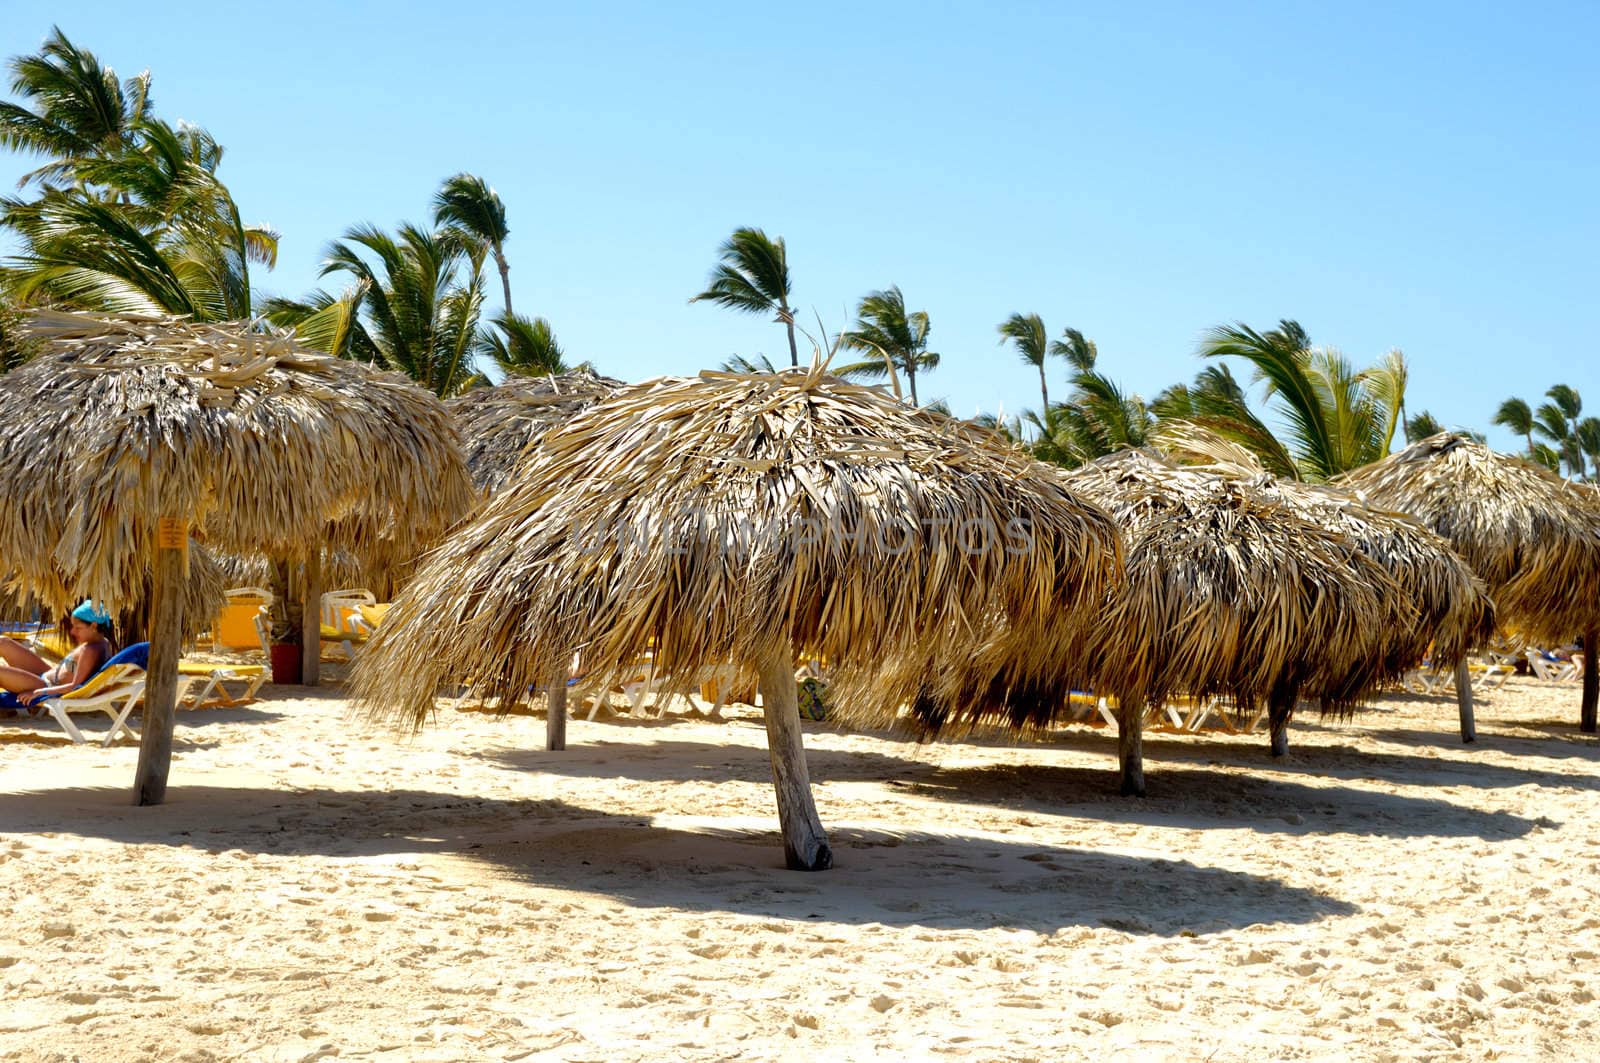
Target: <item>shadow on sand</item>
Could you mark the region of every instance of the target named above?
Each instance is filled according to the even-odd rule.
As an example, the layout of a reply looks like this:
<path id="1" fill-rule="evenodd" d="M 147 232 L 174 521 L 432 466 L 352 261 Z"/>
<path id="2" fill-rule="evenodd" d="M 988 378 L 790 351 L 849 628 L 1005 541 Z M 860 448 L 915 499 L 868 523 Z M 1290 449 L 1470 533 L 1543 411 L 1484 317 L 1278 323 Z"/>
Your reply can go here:
<path id="1" fill-rule="evenodd" d="M 28 792 L 6 797 L 8 830 L 58 832 L 125 843 L 284 856 L 454 855 L 485 862 L 533 886 L 609 895 L 636 906 L 731 912 L 782 919 L 961 928 L 1014 927 L 1049 933 L 1065 927 L 1108 927 L 1141 934 L 1212 933 L 1262 923 L 1304 923 L 1357 912 L 1355 905 L 1267 877 L 1162 858 L 1020 844 L 991 837 L 924 831 L 901 833 L 845 827 L 830 832 L 837 864 L 831 873 L 805 874 L 783 870 L 776 822 L 700 820 L 690 825 L 608 814 L 554 800 L 498 800 L 421 791 L 351 792 L 175 787 L 162 807 L 133 808 L 124 790 L 85 788 Z"/>
<path id="2" fill-rule="evenodd" d="M 1156 755 L 1147 746 L 1147 798 L 1121 798 L 1111 757 L 1104 768 L 1025 764 L 950 769 L 914 756 L 908 743 L 906 757 L 863 751 L 807 750 L 808 765 L 813 783 L 877 781 L 943 800 L 1045 814 L 1197 829 L 1252 829 L 1269 833 L 1338 833 L 1393 837 L 1475 837 L 1499 839 L 1524 836 L 1537 823 L 1508 813 L 1484 811 L 1438 799 L 1380 792 L 1332 784 L 1316 785 L 1202 767 L 1197 762 L 1228 763 L 1278 772 L 1298 770 L 1320 778 L 1330 774 L 1315 760 L 1321 749 L 1307 752 L 1305 764 L 1268 763 L 1270 754 L 1233 750 L 1238 760 L 1223 760 L 1224 749 L 1209 744 L 1174 762 L 1166 761 L 1167 743 L 1158 743 Z M 642 781 L 736 781 L 770 785 L 770 768 L 765 751 L 758 747 L 659 740 L 648 745 L 604 742 L 559 752 L 519 751 L 496 754 L 497 761 L 514 770 L 578 777 L 611 777 Z M 1369 755 L 1357 752 L 1361 777 L 1386 778 L 1374 766 L 1406 782 L 1405 771 L 1437 766 L 1438 760 L 1379 754 L 1376 766 L 1363 763 Z M 1501 767 L 1502 786 L 1526 785 L 1548 774 Z M 1109 752 L 1104 741 L 1085 734 L 1089 747 Z M 1580 782 L 1571 776 L 1551 775 L 1565 786 Z M 1461 783 L 1478 767 L 1466 765 Z"/>

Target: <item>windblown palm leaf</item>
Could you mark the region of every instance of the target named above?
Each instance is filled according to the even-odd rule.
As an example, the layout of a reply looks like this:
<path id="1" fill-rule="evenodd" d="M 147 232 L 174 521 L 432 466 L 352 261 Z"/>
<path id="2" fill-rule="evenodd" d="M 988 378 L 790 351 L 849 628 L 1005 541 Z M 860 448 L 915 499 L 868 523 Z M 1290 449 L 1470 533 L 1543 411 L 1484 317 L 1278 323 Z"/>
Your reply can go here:
<path id="1" fill-rule="evenodd" d="M 434 214 L 436 224 L 455 228 L 492 251 L 503 285 L 504 317 L 514 317 L 509 279 L 509 265 L 504 254 L 504 245 L 509 233 L 505 206 L 497 192 L 480 177 L 463 172 L 447 178 L 434 198 Z"/>
<path id="2" fill-rule="evenodd" d="M 918 373 L 931 371 L 939 365 L 940 354 L 928 351 L 930 324 L 927 312 L 907 312 L 903 295 L 897 285 L 885 290 L 872 292 L 858 305 L 856 324 L 841 337 L 843 345 L 869 355 L 864 361 L 834 368 L 837 375 L 847 379 L 883 379 L 893 372 L 885 360 L 907 376 L 911 404 L 918 405 L 916 378 Z"/>
<path id="3" fill-rule="evenodd" d="M 0 100 L 0 147 L 48 157 L 51 161 L 23 177 L 18 187 L 37 182 L 48 186 L 71 183 L 81 161 L 117 154 L 134 144 L 141 123 L 150 115 L 150 73 L 146 71 L 123 82 L 92 53 L 77 47 L 54 27 L 39 53 L 11 59 L 11 90 L 31 106 Z"/>
<path id="4" fill-rule="evenodd" d="M 780 237 L 770 238 L 759 228 L 745 227 L 736 230 L 719 249 L 720 262 L 713 270 L 704 291 L 690 298 L 689 302 L 710 301 L 716 305 L 746 313 L 770 313 L 786 327 L 792 366 L 798 366 L 794 316 L 789 303 L 792 290 L 784 240 Z"/>
<path id="5" fill-rule="evenodd" d="M 492 320 L 493 331 L 484 332 L 476 353 L 491 359 L 507 376 L 542 376 L 567 372 L 570 367 L 563 362 L 563 350 L 557 342 L 549 321 L 543 318 L 527 318 L 515 315 L 502 315 Z"/>

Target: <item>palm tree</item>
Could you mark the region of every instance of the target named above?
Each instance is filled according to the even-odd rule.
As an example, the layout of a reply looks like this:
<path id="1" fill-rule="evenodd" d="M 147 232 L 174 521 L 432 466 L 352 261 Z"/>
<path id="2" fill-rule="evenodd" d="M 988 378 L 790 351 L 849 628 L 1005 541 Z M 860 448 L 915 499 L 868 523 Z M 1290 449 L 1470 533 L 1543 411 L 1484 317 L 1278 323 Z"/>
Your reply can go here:
<path id="1" fill-rule="evenodd" d="M 1161 424 L 1154 435 L 1157 440 L 1180 441 L 1190 425 L 1252 452 L 1268 472 L 1283 478 L 1298 479 L 1299 473 L 1294 456 L 1250 407 L 1245 391 L 1226 364 L 1214 364 L 1202 369 L 1192 385 L 1176 384 L 1160 393 L 1151 405 L 1151 411 Z"/>
<path id="2" fill-rule="evenodd" d="M 47 188 L 37 200 L 0 199 L 0 225 L 17 234 L 21 247 L 5 265 L 0 281 L 21 301 L 49 300 L 74 307 L 112 312 L 170 312 L 208 321 L 245 318 L 253 312 L 249 264 L 274 265 L 279 237 L 268 225 L 245 225 L 228 189 L 215 174 L 224 152 L 204 129 L 146 118 L 140 125 L 138 144 L 115 155 L 77 160 L 73 167 L 81 182 L 72 188 Z"/>
<path id="3" fill-rule="evenodd" d="M 0 373 L 5 373 L 27 361 L 38 352 L 38 343 L 24 338 L 21 331 L 21 317 L 16 306 L 6 296 L 0 295 Z"/>
<path id="4" fill-rule="evenodd" d="M 1052 352 L 1043 321 L 1038 314 L 1014 313 L 998 326 L 1002 345 L 1010 340 L 1025 363 L 1037 367 L 1041 388 L 1041 408 L 1047 421 L 1050 407 L 1045 367 L 1046 358 Z"/>
<path id="5" fill-rule="evenodd" d="M 1098 352 L 1097 345 L 1080 331 L 1074 328 L 1068 327 L 1063 330 L 1063 339 L 1051 343 L 1050 354 L 1065 358 L 1079 373 L 1093 370 L 1097 364 Z"/>
<path id="6" fill-rule="evenodd" d="M 1576 389 L 1564 384 L 1557 384 L 1548 389 L 1546 396 L 1551 402 L 1541 405 L 1536 415 L 1538 424 L 1552 429 L 1559 423 L 1564 426 L 1559 433 L 1550 437 L 1558 444 L 1558 450 L 1565 461 L 1571 475 L 1582 476 L 1585 471 L 1584 456 L 1575 432 L 1582 411 L 1582 401 Z"/>
<path id="7" fill-rule="evenodd" d="M 1534 453 L 1535 445 L 1533 438 L 1534 424 L 1534 414 L 1527 402 L 1519 398 L 1513 397 L 1502 401 L 1492 418 L 1492 423 L 1506 428 L 1510 431 L 1524 436 L 1529 456 Z"/>
<path id="8" fill-rule="evenodd" d="M 1423 410 L 1407 420 L 1406 424 L 1407 432 L 1407 439 L 1424 439 L 1445 431 L 1444 425 L 1427 410 Z"/>
<path id="9" fill-rule="evenodd" d="M 1305 330 L 1295 321 L 1283 320 L 1278 328 L 1261 334 L 1242 323 L 1210 329 L 1202 341 L 1199 352 L 1203 357 L 1241 357 L 1255 366 L 1254 380 L 1265 383 L 1267 398 L 1274 402 L 1288 429 L 1295 470 L 1302 479 L 1320 481 L 1386 456 L 1397 428 L 1404 398 L 1405 376 L 1403 359 L 1395 351 L 1376 367 L 1358 371 L 1342 354 L 1330 348 L 1313 349 Z"/>
<path id="10" fill-rule="evenodd" d="M 509 278 L 509 267 L 504 251 L 504 243 L 509 235 L 505 206 L 495 190 L 480 177 L 461 172 L 447 179 L 434 197 L 434 216 L 436 225 L 452 227 L 485 244 L 492 251 L 502 281 L 505 317 L 510 318 L 514 315 Z"/>
<path id="11" fill-rule="evenodd" d="M 0 147 L 46 157 L 51 161 L 21 178 L 19 188 L 35 182 L 48 187 L 72 182 L 79 161 L 110 157 L 132 148 L 137 143 L 140 127 L 150 114 L 150 75 L 148 70 L 120 84 L 113 69 L 103 66 L 94 54 L 75 46 L 55 26 L 38 54 L 13 58 L 8 65 L 12 75 L 11 89 L 32 107 L 0 100 Z"/>
<path id="12" fill-rule="evenodd" d="M 345 357 L 358 358 L 404 374 L 441 396 L 456 394 L 477 380 L 471 357 L 485 346 L 479 323 L 484 299 L 483 271 L 487 250 L 480 242 L 465 242 L 451 228 L 429 231 L 404 223 L 394 237 L 372 226 L 355 226 L 329 247 L 321 275 L 348 274 L 353 282 L 342 297 L 318 291 L 302 301 L 276 300 L 268 306 L 268 318 L 280 326 L 292 326 L 308 345 Z M 506 340 L 508 352 L 516 341 Z"/>
<path id="13" fill-rule="evenodd" d="M 1588 477 L 1591 482 L 1600 482 L 1600 419 L 1592 416 L 1584 418 L 1575 425 L 1574 434 L 1579 450 L 1590 460 L 1592 471 Z"/>
<path id="14" fill-rule="evenodd" d="M 772 373 L 777 371 L 768 357 L 763 354 L 758 354 L 754 360 L 742 355 L 734 354 L 720 364 L 723 371 L 748 374 L 763 373 Z"/>
<path id="15" fill-rule="evenodd" d="M 784 239 L 768 237 L 760 228 L 738 228 L 719 249 L 720 263 L 712 270 L 706 289 L 690 299 L 691 303 L 704 300 L 727 308 L 749 313 L 773 313 L 776 320 L 786 326 L 792 366 L 798 366 L 794 317 L 789 302 L 792 292 Z"/>
<path id="16" fill-rule="evenodd" d="M 870 293 L 858 304 L 856 325 L 841 337 L 844 346 L 871 355 L 863 361 L 839 367 L 835 372 L 846 378 L 880 379 L 891 374 L 886 359 L 907 376 L 912 406 L 918 405 L 916 378 L 919 371 L 928 372 L 939 366 L 940 354 L 927 350 L 930 325 L 928 314 L 923 311 L 907 313 L 903 294 L 896 285 L 887 289 Z"/>
<path id="17" fill-rule="evenodd" d="M 540 376 L 565 372 L 570 368 L 564 361 L 564 352 L 556 340 L 550 322 L 544 318 L 527 318 L 519 315 L 503 314 L 491 320 L 493 331 L 485 332 L 478 346 L 477 353 L 492 360 L 507 375 Z"/>

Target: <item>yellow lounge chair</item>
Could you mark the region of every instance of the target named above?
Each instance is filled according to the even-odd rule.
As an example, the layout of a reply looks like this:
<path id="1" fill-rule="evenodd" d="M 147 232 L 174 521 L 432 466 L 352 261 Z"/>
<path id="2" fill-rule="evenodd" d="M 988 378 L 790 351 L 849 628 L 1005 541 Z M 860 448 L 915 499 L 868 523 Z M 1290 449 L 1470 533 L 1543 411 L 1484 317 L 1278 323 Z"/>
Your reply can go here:
<path id="1" fill-rule="evenodd" d="M 146 671 L 133 664 L 115 664 L 107 666 L 82 686 L 68 693 L 45 699 L 37 706 L 55 719 L 74 743 L 83 744 L 87 739 L 70 718 L 73 713 L 93 711 L 103 712 L 112 719 L 112 727 L 101 744 L 108 747 L 123 731 L 137 740 L 138 736 L 126 721 L 134 705 L 143 698 Z"/>
<path id="2" fill-rule="evenodd" d="M 191 708 L 199 708 L 214 704 L 226 707 L 247 703 L 254 700 L 257 693 L 268 677 L 266 667 L 259 665 L 225 665 L 194 661 L 180 661 L 178 669 L 180 679 L 177 701 L 184 702 L 188 686 L 204 678 L 205 684 L 194 698 Z M 243 690 L 236 696 L 230 695 L 225 686 L 227 682 L 243 683 Z"/>

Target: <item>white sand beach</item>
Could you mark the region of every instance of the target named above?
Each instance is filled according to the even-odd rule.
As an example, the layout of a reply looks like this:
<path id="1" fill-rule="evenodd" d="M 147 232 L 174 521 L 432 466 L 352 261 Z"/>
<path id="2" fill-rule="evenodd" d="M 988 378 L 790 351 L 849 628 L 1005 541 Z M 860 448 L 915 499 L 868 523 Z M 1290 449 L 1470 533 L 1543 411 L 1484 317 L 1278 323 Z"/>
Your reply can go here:
<path id="1" fill-rule="evenodd" d="M 1600 743 L 1576 732 L 1578 689 L 1519 677 L 1479 702 L 1479 745 L 1460 745 L 1452 700 L 1388 697 L 1350 724 L 1297 719 L 1287 760 L 1272 763 L 1264 735 L 1147 736 L 1148 799 L 1117 797 L 1113 734 L 1076 726 L 1033 744 L 1004 739 L 933 745 L 807 723 L 811 774 L 838 866 L 819 875 L 784 871 L 760 712 L 738 705 L 725 723 L 682 716 L 573 722 L 567 752 L 543 751 L 543 718 L 448 710 L 415 738 L 349 720 L 341 689 L 267 688 L 251 707 L 181 713 L 167 804 L 130 807 L 136 744 L 71 746 L 50 723 L 0 720 L 0 1057 L 15 1060 L 564 1060 L 1583 1059 L 1600 1057 L 1600 769 Z"/>

